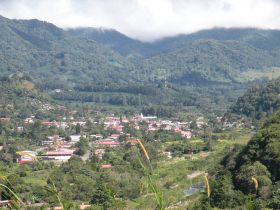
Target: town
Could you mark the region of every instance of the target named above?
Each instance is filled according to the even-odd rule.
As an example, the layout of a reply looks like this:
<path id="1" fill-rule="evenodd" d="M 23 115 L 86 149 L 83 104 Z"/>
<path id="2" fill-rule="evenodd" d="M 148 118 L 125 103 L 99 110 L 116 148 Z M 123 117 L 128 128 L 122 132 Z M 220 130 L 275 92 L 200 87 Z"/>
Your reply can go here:
<path id="1" fill-rule="evenodd" d="M 105 135 L 100 133 L 83 133 L 77 132 L 68 136 L 60 136 L 57 134 L 52 135 L 41 141 L 40 145 L 38 145 L 35 151 L 31 151 L 27 148 L 22 151 L 17 151 L 18 158 L 18 162 L 22 164 L 39 160 L 47 161 L 64 162 L 70 159 L 78 149 L 76 146 L 81 139 L 87 139 L 91 148 L 94 148 L 94 154 L 91 154 L 89 149 L 82 155 L 82 159 L 85 160 L 89 159 L 91 155 L 94 155 L 101 159 L 105 153 L 107 147 L 116 147 L 122 144 L 127 144 L 136 145 L 138 137 L 128 132 L 127 126 L 136 130 L 144 130 L 148 132 L 155 132 L 160 130 L 165 131 L 171 131 L 178 134 L 183 138 L 187 140 L 191 139 L 193 135 L 191 127 L 192 122 L 184 122 L 161 119 L 154 116 L 145 116 L 141 113 L 140 115 L 136 115 L 129 117 L 117 117 L 112 114 L 99 119 L 99 121 L 93 121 L 93 119 L 88 119 L 88 121 L 102 128 L 106 133 Z M 72 116 L 69 120 L 59 121 L 43 121 L 39 123 L 48 128 L 55 127 L 55 128 L 65 130 L 71 126 L 75 126 L 75 128 L 82 128 L 87 125 L 87 121 L 75 121 Z M 23 131 L 27 125 L 34 124 L 36 120 L 34 116 L 32 116 L 23 120 L 23 125 L 18 127 L 19 131 L 24 132 Z M 202 128 L 205 124 L 203 117 L 198 117 L 195 123 L 197 128 Z M 101 168 L 108 168 L 112 165 L 102 165 Z"/>

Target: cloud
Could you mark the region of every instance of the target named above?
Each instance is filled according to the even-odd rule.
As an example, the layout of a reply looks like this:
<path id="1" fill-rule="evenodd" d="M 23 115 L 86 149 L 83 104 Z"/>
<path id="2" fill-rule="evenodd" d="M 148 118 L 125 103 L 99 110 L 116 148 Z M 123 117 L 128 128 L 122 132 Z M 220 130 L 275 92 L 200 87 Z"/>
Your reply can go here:
<path id="1" fill-rule="evenodd" d="M 280 29 L 280 1 L 276 0 L 178 0 L 0 0 L 0 14 L 9 18 L 26 19 L 35 18 L 53 23 L 63 28 L 72 27 L 101 27 L 114 28 L 131 37 L 147 41 L 158 39 L 166 36 L 170 36 L 185 33 L 189 33 L 203 29 L 215 27 L 254 27 Z"/>

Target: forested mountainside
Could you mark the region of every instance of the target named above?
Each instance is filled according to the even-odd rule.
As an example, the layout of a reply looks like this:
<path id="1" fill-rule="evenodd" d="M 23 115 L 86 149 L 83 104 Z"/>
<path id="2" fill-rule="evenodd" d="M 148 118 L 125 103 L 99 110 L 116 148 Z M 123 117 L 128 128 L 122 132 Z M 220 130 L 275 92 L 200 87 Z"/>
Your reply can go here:
<path id="1" fill-rule="evenodd" d="M 1 54 L 0 58 L 1 64 L 1 72 L 8 74 L 18 71 L 24 71 L 29 73 L 42 83 L 53 80 L 56 85 L 69 86 L 80 80 L 96 80 L 100 81 L 103 79 L 106 81 L 126 81 L 134 76 L 129 72 L 134 70 L 123 58 L 112 50 L 94 41 L 77 38 L 72 37 L 66 32 L 52 24 L 36 20 L 10 20 L 2 17 L 0 18 L 1 30 L 0 36 L 1 40 Z"/>
<path id="2" fill-rule="evenodd" d="M 247 90 L 245 94 L 238 98 L 237 102 L 231 106 L 229 110 L 225 115 L 228 118 L 245 117 L 254 120 L 259 120 L 265 118 L 279 108 L 280 104 L 280 79 L 276 79 L 269 82 L 259 85 L 257 85 L 252 88 Z"/>
<path id="3" fill-rule="evenodd" d="M 235 208 L 239 206 L 245 205 L 249 208 L 254 209 L 262 209 L 266 208 L 275 209 L 280 209 L 279 195 L 280 173 L 279 169 L 280 149 L 279 139 L 280 135 L 279 129 L 280 123 L 280 111 L 277 111 L 265 122 L 263 126 L 252 138 L 247 145 L 243 148 L 239 146 L 232 150 L 232 152 L 227 155 L 222 162 L 222 167 L 211 181 L 211 205 L 220 208 Z"/>
<path id="4" fill-rule="evenodd" d="M 3 76 L 16 72 L 28 72 L 41 87 L 51 93 L 54 98 L 60 100 L 91 102 L 101 104 L 140 106 L 190 106 L 213 107 L 219 110 L 225 110 L 251 83 L 280 76 L 275 68 L 280 66 L 280 52 L 278 47 L 280 42 L 279 31 L 250 29 L 215 29 L 202 31 L 188 35 L 182 35 L 164 39 L 151 43 L 145 43 L 132 39 L 113 30 L 87 28 L 66 30 L 61 29 L 52 24 L 36 20 L 11 20 L 1 16 L 0 20 L 1 30 L 0 36 L 1 40 L 0 47 L 0 68 Z M 60 90 L 54 92 L 55 88 Z"/>
<path id="5" fill-rule="evenodd" d="M 64 107 L 56 103 L 48 96 L 40 91 L 36 86 L 30 77 L 25 75 L 13 75 L 9 77 L 0 77 L 0 90 L 1 94 L 0 103 L 1 110 L 0 113 L 0 117 L 4 120 L 8 120 L 11 118 L 20 118 L 22 119 L 28 117 L 33 116 L 39 119 L 44 116 L 48 116 L 52 113 L 53 114 L 58 113 L 65 108 Z"/>
<path id="6" fill-rule="evenodd" d="M 109 45 L 119 52 L 124 55 L 128 55 L 132 52 L 136 52 L 141 55 L 146 56 L 150 56 L 156 54 L 173 50 L 189 44 L 196 40 L 212 40 L 225 41 L 229 40 L 234 41 L 238 41 L 251 46 L 262 49 L 270 50 L 274 49 L 278 49 L 280 45 L 279 37 L 280 33 L 278 30 L 265 30 L 250 28 L 218 28 L 203 30 L 190 34 L 182 34 L 177 36 L 164 38 L 150 43 L 138 41 L 128 37 L 125 35 L 113 29 L 99 28 L 77 28 L 75 29 L 69 29 L 68 32 L 77 37 L 81 37 L 89 39 L 94 40 L 100 43 Z"/>
<path id="7" fill-rule="evenodd" d="M 130 38 L 114 30 L 89 28 L 80 28 L 68 30 L 73 36 L 86 38 L 109 46 L 120 53 L 127 56 L 135 65 L 140 66 L 143 72 L 141 79 L 149 78 L 151 81 L 165 79 L 174 83 L 199 83 L 199 85 L 204 82 L 244 82 L 241 73 L 255 69 L 261 71 L 269 67 L 279 66 L 279 45 L 280 47 L 279 31 L 269 30 L 247 29 L 226 29 L 220 28 L 209 30 L 205 30 L 189 35 L 180 35 L 175 37 L 167 38 L 151 43 L 144 43 Z M 133 54 L 136 58 L 134 61 Z"/>

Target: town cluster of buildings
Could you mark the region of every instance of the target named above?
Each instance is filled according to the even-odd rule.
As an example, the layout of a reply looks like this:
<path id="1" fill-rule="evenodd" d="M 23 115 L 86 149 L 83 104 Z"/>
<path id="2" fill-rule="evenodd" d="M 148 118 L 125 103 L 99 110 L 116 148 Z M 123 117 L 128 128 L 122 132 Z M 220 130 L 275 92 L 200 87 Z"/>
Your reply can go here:
<path id="1" fill-rule="evenodd" d="M 137 130 L 143 129 L 150 132 L 160 131 L 158 130 L 172 131 L 180 134 L 183 138 L 188 139 L 192 138 L 193 134 L 190 128 L 191 122 L 182 122 L 174 120 L 166 120 L 160 119 L 154 116 L 146 117 L 141 114 L 129 118 L 125 117 L 107 116 L 101 119 L 97 122 L 92 123 L 102 125 L 104 130 L 109 132 L 106 136 L 97 133 L 84 135 L 72 135 L 67 138 L 56 135 L 50 136 L 41 142 L 41 146 L 36 152 L 27 150 L 18 152 L 19 157 L 18 162 L 23 163 L 30 162 L 39 159 L 47 161 L 67 161 L 72 157 L 77 149 L 75 147 L 76 143 L 80 141 L 81 138 L 87 138 L 89 141 L 91 146 L 95 148 L 94 153 L 98 158 L 102 159 L 107 147 L 116 147 L 122 144 L 129 144 L 134 145 L 138 143 L 136 138 L 134 137 L 123 128 L 127 125 Z M 77 126 L 78 124 L 82 127 L 86 125 L 86 121 L 76 121 L 73 120 L 69 121 L 52 121 L 54 122 L 43 121 L 42 124 L 49 127 L 54 126 L 58 128 L 66 128 L 71 125 Z M 198 118 L 196 122 L 197 127 L 200 128 L 204 125 L 204 118 Z M 34 123 L 34 117 L 32 116 L 23 120 L 25 124 L 29 124 Z M 108 164 L 105 168 L 111 167 Z"/>
<path id="2" fill-rule="evenodd" d="M 47 137 L 47 139 L 41 142 L 41 146 L 35 151 L 28 151 L 30 150 L 20 151 L 16 153 L 19 155 L 18 161 L 19 163 L 23 163 L 32 162 L 38 160 L 38 159 L 46 161 L 63 161 L 61 162 L 68 161 L 74 154 L 74 153 L 77 149 L 75 145 L 81 138 L 82 137 L 86 138 L 86 136 L 84 135 L 71 135 L 69 139 L 70 140 L 64 138 L 57 135 L 55 135 Z"/>

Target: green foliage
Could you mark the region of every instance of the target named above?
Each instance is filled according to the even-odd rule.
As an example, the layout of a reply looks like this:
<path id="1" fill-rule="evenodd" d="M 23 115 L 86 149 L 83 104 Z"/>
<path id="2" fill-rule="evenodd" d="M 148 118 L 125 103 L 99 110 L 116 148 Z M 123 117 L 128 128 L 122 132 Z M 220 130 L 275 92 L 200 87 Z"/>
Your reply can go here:
<path id="1" fill-rule="evenodd" d="M 255 188 L 254 184 L 252 181 L 251 177 L 254 176 L 258 181 L 259 187 L 260 189 L 264 187 L 270 187 L 272 183 L 270 179 L 270 174 L 267 169 L 264 165 L 257 161 L 258 162 L 256 162 L 252 164 L 246 164 L 242 165 L 238 171 L 237 170 L 235 178 L 236 186 L 245 193 L 252 193 L 256 191 Z"/>
<path id="2" fill-rule="evenodd" d="M 80 156 L 83 156 L 87 151 L 89 148 L 89 144 L 87 139 L 81 137 L 80 141 L 75 144 L 75 146 L 79 149 L 75 151 L 75 155 L 76 154 Z"/>
<path id="3" fill-rule="evenodd" d="M 236 115 L 250 118 L 254 120 L 259 120 L 265 118 L 271 114 L 280 107 L 280 99 L 279 95 L 280 91 L 280 79 L 277 79 L 270 82 L 268 82 L 262 85 L 257 85 L 247 91 L 243 96 L 239 97 L 237 101 L 229 110 L 226 114 L 226 117 L 232 118 Z"/>
<path id="4" fill-rule="evenodd" d="M 253 70 L 257 71 L 269 67 L 279 66 L 279 51 L 277 47 L 279 42 L 278 31 L 270 31 L 251 29 L 216 29 L 203 31 L 193 34 L 164 39 L 154 43 L 144 43 L 129 38 L 113 30 L 100 31 L 93 29 L 81 29 L 65 31 L 49 23 L 33 20 L 12 20 L 1 17 L 0 24 L 1 28 L 0 32 L 2 54 L 0 53 L 0 67 L 2 75 L 7 75 L 18 72 L 28 72 L 42 88 L 50 93 L 54 99 L 65 101 L 74 101 L 123 106 L 134 106 L 145 107 L 148 113 L 153 111 L 148 109 L 152 105 L 157 108 L 156 115 L 174 116 L 174 112 L 183 107 L 195 107 L 200 110 L 208 111 L 209 109 L 218 112 L 227 107 L 249 85 L 239 83 L 241 73 Z M 22 112 L 23 116 L 29 116 L 30 112 Z M 272 39 L 276 44 L 272 44 L 270 39 Z"/>
<path id="5" fill-rule="evenodd" d="M 280 121 L 280 111 L 276 111 L 268 120 L 266 120 L 262 127 L 251 139 L 248 144 L 244 147 L 235 148 L 223 159 L 222 163 L 225 168 L 221 170 L 228 170 L 231 172 L 229 173 L 225 171 L 228 175 L 218 176 L 214 182 L 213 191 L 213 198 L 216 196 L 216 192 L 224 192 L 222 191 L 230 185 L 232 189 L 241 191 L 248 196 L 247 202 L 244 202 L 243 205 L 249 205 L 251 209 L 262 209 L 266 207 L 272 207 L 273 209 L 277 209 L 279 205 L 279 183 L 280 179 L 279 172 L 280 147 L 279 140 L 280 135 L 279 131 Z M 218 199 L 212 203 L 219 208 L 225 205 L 223 202 L 226 198 Z M 257 189 L 251 178 L 254 176 L 258 183 Z M 239 192 L 234 192 L 231 198 L 237 196 Z M 224 193 L 217 194 L 219 195 Z"/>
<path id="6" fill-rule="evenodd" d="M 223 173 L 219 174 L 218 175 L 216 179 L 211 183 L 211 190 L 212 188 L 211 197 L 211 204 L 218 207 L 223 209 L 226 208 L 233 208 L 237 206 L 240 206 L 244 201 L 244 196 L 241 192 L 234 190 L 234 186 L 232 182 L 232 177 L 230 172 L 228 171 L 224 171 Z"/>
<path id="7" fill-rule="evenodd" d="M 113 200 L 111 192 L 108 188 L 104 183 L 101 183 L 97 182 L 96 190 L 92 196 L 92 198 L 91 203 L 96 204 L 97 204 L 103 207 L 103 209 L 107 209 L 113 205 L 114 199 Z"/>

